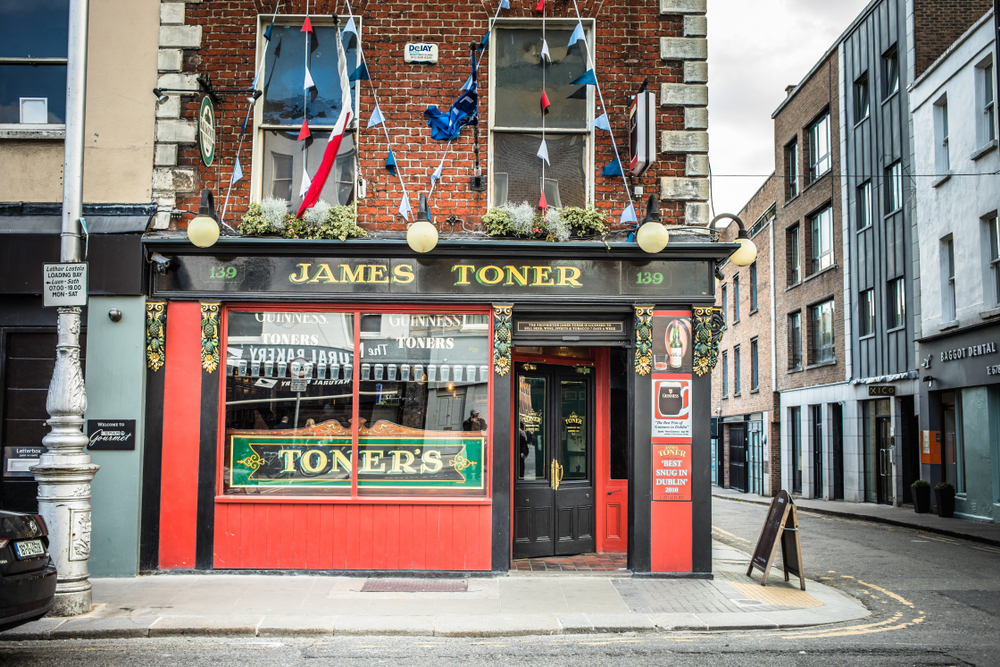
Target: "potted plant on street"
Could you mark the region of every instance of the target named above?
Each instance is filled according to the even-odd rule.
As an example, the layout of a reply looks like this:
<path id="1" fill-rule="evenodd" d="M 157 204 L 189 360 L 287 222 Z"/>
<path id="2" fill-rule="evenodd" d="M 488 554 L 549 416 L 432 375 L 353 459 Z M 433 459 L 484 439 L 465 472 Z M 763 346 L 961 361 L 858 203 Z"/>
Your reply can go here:
<path id="1" fill-rule="evenodd" d="M 911 495 L 916 513 L 930 513 L 930 485 L 926 480 L 918 479 L 911 484 Z"/>
<path id="2" fill-rule="evenodd" d="M 941 482 L 935 486 L 935 490 L 937 503 L 937 511 L 939 516 L 945 518 L 953 516 L 955 504 L 955 488 L 950 482 Z"/>

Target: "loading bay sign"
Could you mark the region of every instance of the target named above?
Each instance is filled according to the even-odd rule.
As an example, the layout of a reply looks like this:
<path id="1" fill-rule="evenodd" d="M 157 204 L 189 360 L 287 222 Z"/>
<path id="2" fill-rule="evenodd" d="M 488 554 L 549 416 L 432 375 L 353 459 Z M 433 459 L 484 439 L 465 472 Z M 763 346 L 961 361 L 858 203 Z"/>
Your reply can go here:
<path id="1" fill-rule="evenodd" d="M 44 263 L 44 291 L 43 306 L 48 307 L 75 306 L 85 306 L 87 302 L 87 289 L 88 263 L 83 262 L 79 263 Z"/>

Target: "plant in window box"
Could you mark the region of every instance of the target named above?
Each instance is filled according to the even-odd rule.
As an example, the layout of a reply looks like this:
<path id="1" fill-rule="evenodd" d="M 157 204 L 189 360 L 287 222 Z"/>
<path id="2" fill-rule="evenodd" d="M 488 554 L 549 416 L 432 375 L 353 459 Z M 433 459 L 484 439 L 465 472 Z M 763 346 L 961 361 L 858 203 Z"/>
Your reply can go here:
<path id="1" fill-rule="evenodd" d="M 290 221 L 294 220 L 294 216 L 288 212 L 288 204 L 285 200 L 272 197 L 267 197 L 258 203 L 251 203 L 238 226 L 238 233 L 252 236 L 284 234 Z"/>
<path id="2" fill-rule="evenodd" d="M 345 242 L 349 238 L 368 237 L 367 232 L 356 223 L 356 209 L 350 205 L 328 206 L 325 217 L 309 238 L 326 239 L 331 239 L 335 238 Z M 321 204 L 326 204 L 320 201 L 313 210 Z"/>

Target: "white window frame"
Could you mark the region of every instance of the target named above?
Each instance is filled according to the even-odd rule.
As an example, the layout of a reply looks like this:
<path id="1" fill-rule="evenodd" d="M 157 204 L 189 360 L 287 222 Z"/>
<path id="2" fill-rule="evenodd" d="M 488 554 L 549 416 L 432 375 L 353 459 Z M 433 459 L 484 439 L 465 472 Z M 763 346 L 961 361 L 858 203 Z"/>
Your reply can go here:
<path id="1" fill-rule="evenodd" d="M 887 281 L 886 298 L 886 328 L 890 331 L 905 328 L 906 323 L 905 284 L 905 278 L 902 276 Z M 895 317 L 897 310 L 899 314 L 899 319 L 897 322 Z M 895 310 L 892 306 L 896 306 Z"/>
<path id="2" fill-rule="evenodd" d="M 987 250 L 987 279 L 983 285 L 991 285 L 992 289 L 984 290 L 984 301 L 990 304 L 990 308 L 1000 307 L 1000 218 L 995 211 L 983 218 L 983 222 L 987 223 L 985 238 Z"/>
<path id="3" fill-rule="evenodd" d="M 831 132 L 830 113 L 826 111 L 812 123 L 808 126 L 809 147 L 809 170 L 808 174 L 810 183 L 817 181 L 832 169 L 832 148 L 831 144 L 832 138 Z M 825 137 L 821 138 L 825 140 L 825 152 L 820 154 L 817 149 L 821 126 L 825 128 Z"/>
<path id="4" fill-rule="evenodd" d="M 252 123 L 252 148 L 250 189 L 250 202 L 260 202 L 264 197 L 263 188 L 264 161 L 270 157 L 265 154 L 263 137 L 265 131 L 279 129 L 284 126 L 267 125 L 262 122 L 263 110 L 263 95 L 254 104 Z M 266 79 L 266 69 L 260 67 L 266 41 L 262 35 L 273 20 L 276 26 L 300 26 L 305 22 L 306 14 L 284 14 L 276 16 L 269 14 L 259 14 L 257 22 L 257 45 L 255 57 L 255 74 L 258 68 L 261 72 L 258 89 L 263 91 L 263 83 Z M 354 96 L 353 118 L 349 124 L 345 133 L 353 135 L 356 149 L 354 170 L 356 182 L 358 175 L 358 161 L 360 154 L 358 147 L 361 125 L 359 119 L 360 97 L 360 89 Z M 334 25 L 332 17 L 309 15 L 311 25 L 327 27 Z M 359 46 L 364 46 L 362 21 L 360 17 L 355 17 Z M 334 124 L 326 125 L 310 124 L 310 131 L 327 131 L 333 129 Z M 357 206 L 360 195 L 355 181 L 355 192 L 353 206 Z M 314 142 L 312 150 L 322 150 L 326 145 Z M 293 160 L 293 184 L 295 178 Z"/>
<path id="5" fill-rule="evenodd" d="M 836 311 L 834 299 L 831 298 L 809 307 L 810 323 L 810 351 L 812 355 L 810 362 L 814 364 L 836 362 Z M 830 341 L 829 345 L 823 344 L 824 320 L 822 313 L 828 305 L 830 311 L 829 328 Z M 828 352 L 830 356 L 823 356 Z"/>
<path id="6" fill-rule="evenodd" d="M 860 185 L 857 190 L 857 194 L 858 208 L 857 212 L 858 218 L 858 224 L 857 231 L 861 231 L 871 226 L 874 220 L 874 214 L 872 196 L 872 181 L 869 179 Z"/>
<path id="7" fill-rule="evenodd" d="M 862 339 L 874 336 L 875 330 L 875 292 L 873 288 L 859 291 L 858 308 L 858 323 L 859 339 Z"/>
<path id="8" fill-rule="evenodd" d="M 832 206 L 828 205 L 818 211 L 809 218 L 810 226 L 810 276 L 837 264 L 834 246 L 834 240 Z M 821 240 L 828 243 L 829 247 L 823 252 Z"/>
<path id="9" fill-rule="evenodd" d="M 495 37 L 504 29 L 536 29 L 541 31 L 542 18 L 498 18 L 494 24 L 494 33 L 489 41 L 490 54 L 489 58 L 488 105 L 487 176 L 487 186 L 486 209 L 492 208 L 494 203 L 494 137 L 496 131 L 529 134 L 541 134 L 540 128 L 522 128 L 503 126 L 501 130 L 496 130 L 495 119 L 496 115 L 495 108 L 496 97 L 494 87 L 496 79 L 496 46 L 498 41 Z M 586 137 L 587 145 L 585 149 L 586 199 L 585 206 L 593 205 L 595 197 L 595 129 L 592 125 L 595 116 L 596 98 L 594 87 L 587 85 L 587 116 L 584 130 L 576 130 L 561 128 L 546 128 L 546 133 L 561 134 L 578 134 Z M 582 19 L 588 54 L 595 71 L 598 72 L 595 49 L 596 19 Z M 546 29 L 563 30 L 572 29 L 578 24 L 576 19 L 550 19 L 545 19 Z M 622 162 L 623 171 L 627 169 L 627 162 Z M 538 90 L 538 97 L 540 102 L 542 92 Z M 479 84 L 481 88 L 483 84 L 480 76 Z M 528 203 L 534 205 L 537 201 Z"/>
<path id="10" fill-rule="evenodd" d="M 902 168 L 901 160 L 897 160 L 887 167 L 885 171 L 886 175 L 886 200 L 887 215 L 893 213 L 902 209 L 903 203 Z"/>
<path id="11" fill-rule="evenodd" d="M 942 284 L 942 315 L 941 320 L 942 325 L 952 322 L 957 318 L 954 245 L 954 237 L 950 235 L 941 239 L 940 250 L 940 260 Z"/>
<path id="12" fill-rule="evenodd" d="M 994 62 L 991 54 L 978 64 L 975 69 L 976 103 L 977 120 L 976 125 L 977 148 L 985 148 L 989 143 L 997 141 L 996 99 Z"/>
<path id="13" fill-rule="evenodd" d="M 935 146 L 935 166 L 936 176 L 939 178 L 950 173 L 948 101 L 946 95 L 942 95 L 933 105 Z"/>

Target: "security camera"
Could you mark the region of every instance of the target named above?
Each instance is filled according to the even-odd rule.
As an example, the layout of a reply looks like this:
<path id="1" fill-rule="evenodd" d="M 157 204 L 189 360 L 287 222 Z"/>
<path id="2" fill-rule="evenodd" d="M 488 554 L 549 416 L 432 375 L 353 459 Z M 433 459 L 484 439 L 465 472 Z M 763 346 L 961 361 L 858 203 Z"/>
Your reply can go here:
<path id="1" fill-rule="evenodd" d="M 170 258 L 166 257 L 159 253 L 154 252 L 150 255 L 149 260 L 154 266 L 157 272 L 162 275 L 166 274 L 172 263 Z"/>

